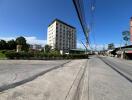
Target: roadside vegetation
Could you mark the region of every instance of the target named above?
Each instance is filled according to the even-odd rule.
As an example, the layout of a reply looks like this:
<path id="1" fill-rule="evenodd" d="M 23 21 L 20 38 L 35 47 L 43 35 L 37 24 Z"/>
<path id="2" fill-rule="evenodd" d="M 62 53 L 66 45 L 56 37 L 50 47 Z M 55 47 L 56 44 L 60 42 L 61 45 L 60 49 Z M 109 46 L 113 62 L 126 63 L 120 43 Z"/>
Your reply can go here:
<path id="1" fill-rule="evenodd" d="M 17 38 L 15 39 L 17 40 L 4 41 L 6 40 L 0 40 L 0 59 L 28 59 L 26 60 L 30 59 L 28 60 L 32 59 L 45 60 L 66 59 L 83 59 L 88 58 L 88 55 L 84 54 L 60 54 L 59 50 L 56 49 L 52 50 L 51 47 L 52 46 L 46 45 L 45 46 L 42 50 L 34 50 L 30 49 L 30 45 L 28 44 L 27 43 L 25 38 L 23 37 L 19 37 Z"/>
<path id="2" fill-rule="evenodd" d="M 5 56 L 9 59 L 26 59 L 24 60 L 28 59 L 31 60 L 29 59 L 40 60 L 55 60 L 60 59 L 58 60 L 63 59 L 87 59 L 88 57 L 88 55 L 84 54 L 68 54 L 70 55 L 63 54 L 65 55 L 51 53 L 37 52 L 36 53 L 32 52 L 21 52 L 7 51 L 6 53 L 5 51 Z"/>
<path id="3" fill-rule="evenodd" d="M 6 59 L 6 55 L 0 51 L 0 59 Z"/>

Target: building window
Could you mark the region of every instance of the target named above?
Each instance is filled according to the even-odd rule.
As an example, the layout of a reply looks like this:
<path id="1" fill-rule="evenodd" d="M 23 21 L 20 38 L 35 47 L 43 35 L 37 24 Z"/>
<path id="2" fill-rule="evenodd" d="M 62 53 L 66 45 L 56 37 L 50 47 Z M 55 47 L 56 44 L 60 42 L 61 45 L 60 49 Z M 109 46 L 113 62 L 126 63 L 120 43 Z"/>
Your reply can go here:
<path id="1" fill-rule="evenodd" d="M 60 32 L 62 29 L 63 28 L 60 28 Z"/>

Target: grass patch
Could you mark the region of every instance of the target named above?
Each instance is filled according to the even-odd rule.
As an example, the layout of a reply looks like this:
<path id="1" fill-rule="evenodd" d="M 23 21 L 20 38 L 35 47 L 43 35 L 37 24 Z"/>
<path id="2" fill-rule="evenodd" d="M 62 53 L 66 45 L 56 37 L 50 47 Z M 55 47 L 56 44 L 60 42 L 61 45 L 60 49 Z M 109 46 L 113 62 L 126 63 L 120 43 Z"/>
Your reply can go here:
<path id="1" fill-rule="evenodd" d="M 4 55 L 1 51 L 0 54 L 0 59 L 5 59 L 6 58 L 5 53 Z"/>

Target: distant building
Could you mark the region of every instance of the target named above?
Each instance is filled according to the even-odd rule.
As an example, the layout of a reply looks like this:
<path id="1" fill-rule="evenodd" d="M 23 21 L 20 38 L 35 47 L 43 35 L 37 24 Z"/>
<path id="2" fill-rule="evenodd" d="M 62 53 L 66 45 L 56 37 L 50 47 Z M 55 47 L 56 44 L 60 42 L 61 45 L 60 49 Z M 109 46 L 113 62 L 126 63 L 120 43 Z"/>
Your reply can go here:
<path id="1" fill-rule="evenodd" d="M 131 16 L 130 23 L 130 38 L 132 44 L 132 18 Z"/>
<path id="2" fill-rule="evenodd" d="M 132 45 L 128 45 L 128 46 L 119 47 L 114 49 L 111 53 L 115 56 L 119 58 L 126 59 L 132 59 Z"/>
<path id="3" fill-rule="evenodd" d="M 47 39 L 48 45 L 52 46 L 52 49 L 56 49 L 62 51 L 66 53 L 67 51 L 68 53 L 70 49 L 76 49 L 76 28 L 72 26 L 67 24 L 64 22 L 57 19 L 56 19 L 48 26 Z"/>
<path id="4" fill-rule="evenodd" d="M 35 50 L 42 50 L 42 46 L 37 44 L 32 44 L 34 45 L 30 45 L 30 49 Z"/>

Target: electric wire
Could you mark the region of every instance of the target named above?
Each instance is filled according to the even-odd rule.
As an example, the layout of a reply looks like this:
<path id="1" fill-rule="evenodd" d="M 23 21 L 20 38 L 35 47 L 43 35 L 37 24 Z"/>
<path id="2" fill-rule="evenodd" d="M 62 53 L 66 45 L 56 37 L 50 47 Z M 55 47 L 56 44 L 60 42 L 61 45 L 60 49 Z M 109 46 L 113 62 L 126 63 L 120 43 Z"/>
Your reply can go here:
<path id="1" fill-rule="evenodd" d="M 93 29 L 94 19 L 95 5 L 95 0 L 90 0 L 90 9 L 89 7 L 90 11 L 90 16 L 88 17 L 92 17 L 91 18 L 89 22 L 91 23 L 87 24 L 86 20 L 85 16 L 86 18 L 84 10 L 84 1 L 82 0 L 72 0 L 76 10 L 77 14 L 78 17 L 82 28 L 85 36 L 86 42 L 86 46 L 84 47 L 87 47 L 87 44 L 91 50 L 92 48 L 90 44 L 91 44 L 91 43 L 89 35 L 90 31 Z M 94 40 L 95 42 L 95 39 Z"/>

